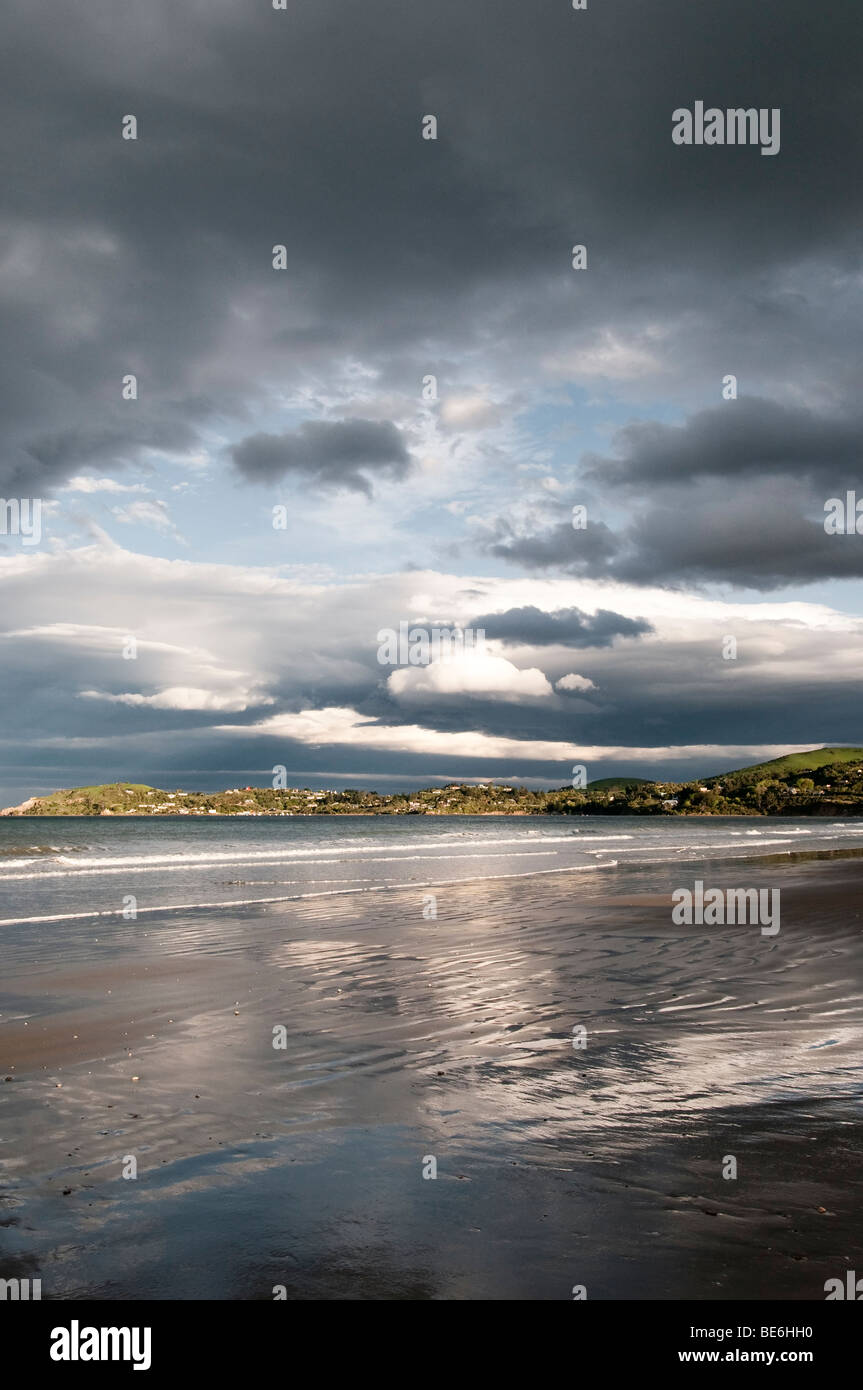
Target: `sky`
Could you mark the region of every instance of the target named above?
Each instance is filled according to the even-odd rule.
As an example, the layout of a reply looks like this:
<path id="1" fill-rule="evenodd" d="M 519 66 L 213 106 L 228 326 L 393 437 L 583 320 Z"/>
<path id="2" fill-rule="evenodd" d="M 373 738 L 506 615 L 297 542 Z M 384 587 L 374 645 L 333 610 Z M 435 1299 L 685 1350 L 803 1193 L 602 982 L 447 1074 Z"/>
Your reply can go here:
<path id="1" fill-rule="evenodd" d="M 824 504 L 863 487 L 860 465 L 862 10 L 846 0 L 824 11 L 802 0 L 591 0 L 579 11 L 566 0 L 291 1 L 281 10 L 269 0 L 7 0 L 0 127 L 4 181 L 0 233 L 0 700 L 0 805 L 64 786 L 123 780 L 204 789 L 269 782 L 281 766 L 291 785 L 394 789 L 491 778 L 538 788 L 624 772 L 663 779 L 702 777 L 800 747 L 860 742 L 863 535 L 827 533 Z M 675 143 L 674 112 L 696 107 L 780 112 L 780 146 Z M 415 664 L 380 660 L 383 632 L 484 632 L 477 646 Z M 41 503 L 39 536 L 15 525 L 13 508 Z"/>

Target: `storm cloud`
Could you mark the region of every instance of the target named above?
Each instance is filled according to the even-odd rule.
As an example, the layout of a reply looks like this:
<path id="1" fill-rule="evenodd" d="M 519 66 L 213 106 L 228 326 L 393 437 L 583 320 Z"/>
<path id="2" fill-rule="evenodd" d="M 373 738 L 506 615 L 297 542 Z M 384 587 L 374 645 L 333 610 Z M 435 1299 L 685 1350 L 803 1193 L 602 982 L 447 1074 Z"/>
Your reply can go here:
<path id="1" fill-rule="evenodd" d="M 606 488 L 629 486 L 642 489 L 652 484 L 685 486 L 702 477 L 720 479 L 736 487 L 748 479 L 784 475 L 799 483 L 819 483 L 821 491 L 861 480 L 863 418 L 823 414 L 813 409 L 760 399 L 740 398 L 692 415 L 681 426 L 643 420 L 623 427 L 613 439 L 615 453 L 609 456 L 585 455 L 585 478 Z"/>
<path id="2" fill-rule="evenodd" d="M 729 369 L 780 391 L 791 374 L 808 390 L 853 397 L 863 329 L 848 304 L 859 291 L 854 271 L 860 212 L 861 96 L 856 72 L 863 18 L 857 7 L 839 7 L 829 25 L 812 25 L 809 0 L 774 0 L 755 9 L 743 0 L 671 0 L 660 8 L 632 0 L 578 14 L 565 4 L 444 0 L 416 8 L 382 0 L 351 8 L 330 0 L 277 13 L 270 7 L 174 0 L 118 8 L 111 0 L 72 0 L 47 24 L 30 0 L 10 0 L 3 37 L 8 67 L 0 98 L 0 138 L 7 196 L 0 289 L 5 334 L 1 487 L 52 486 L 81 461 L 88 431 L 100 455 L 125 468 L 152 448 L 195 449 L 218 420 L 248 421 L 285 391 L 313 417 L 325 418 L 334 396 L 347 401 L 358 361 L 388 390 L 416 399 L 424 375 L 438 372 L 442 391 L 464 390 L 464 375 L 493 372 L 504 394 L 532 372 L 549 381 L 578 380 L 641 392 L 658 382 L 682 401 Z M 672 109 L 695 96 L 782 109 L 783 151 L 769 162 L 742 148 L 681 149 L 670 138 Z M 120 404 L 120 380 L 127 371 L 140 377 L 138 401 Z M 589 271 L 569 269 L 570 247 L 588 244 Z M 273 271 L 270 251 L 277 242 L 287 247 L 287 270 Z M 438 116 L 438 140 L 421 140 L 424 113 Z M 120 138 L 126 112 L 139 119 L 138 140 Z"/>
<path id="3" fill-rule="evenodd" d="M 340 486 L 367 493 L 372 490 L 367 473 L 381 473 L 392 478 L 404 478 L 410 466 L 410 457 L 399 431 L 392 423 L 361 420 L 347 420 L 336 422 L 307 421 L 295 432 L 276 436 L 262 433 L 250 436 L 231 448 L 231 454 L 237 470 L 248 481 L 254 483 L 270 483 L 291 474 L 299 474 L 324 487 Z"/>
<path id="4" fill-rule="evenodd" d="M 585 453 L 580 473 L 593 496 L 585 530 L 574 530 L 569 520 L 555 520 L 549 506 L 535 527 L 515 531 L 506 515 L 498 516 L 488 552 L 531 570 L 561 569 L 569 573 L 645 584 L 722 582 L 763 590 L 822 580 L 863 578 L 863 550 L 852 537 L 827 534 L 824 526 L 828 500 L 852 492 L 863 499 L 862 421 L 855 417 L 759 399 L 739 399 L 694 414 L 678 426 L 647 420 L 630 423 L 615 433 L 611 454 Z M 622 513 L 614 529 L 601 519 L 604 510 Z"/>
<path id="5" fill-rule="evenodd" d="M 475 620 L 476 626 L 483 630 L 487 638 L 500 640 L 505 643 L 540 646 L 559 645 L 578 648 L 609 647 L 617 637 L 637 637 L 652 630 L 651 624 L 643 620 L 628 618 L 603 608 L 591 615 L 574 608 L 545 612 L 532 605 L 500 613 L 481 616 Z"/>

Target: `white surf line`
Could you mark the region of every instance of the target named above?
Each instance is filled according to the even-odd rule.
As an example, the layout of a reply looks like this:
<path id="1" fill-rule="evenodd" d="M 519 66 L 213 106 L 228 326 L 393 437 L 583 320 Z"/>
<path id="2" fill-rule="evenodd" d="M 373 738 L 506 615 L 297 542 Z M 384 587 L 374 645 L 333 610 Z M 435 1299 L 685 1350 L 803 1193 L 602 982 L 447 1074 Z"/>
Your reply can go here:
<path id="1" fill-rule="evenodd" d="M 735 849 L 747 854 L 750 850 L 772 845 L 792 843 L 790 838 L 759 840 L 757 845 L 738 841 L 715 844 L 710 843 L 678 845 L 652 846 L 647 844 L 631 847 L 616 847 L 613 852 L 617 854 L 631 854 L 649 852 L 658 854 L 679 853 L 694 851 L 701 853 L 705 851 L 720 849 Z M 601 850 L 593 851 L 588 850 L 587 853 L 598 854 L 605 852 Z M 707 853 L 703 857 L 710 857 Z"/>
<path id="2" fill-rule="evenodd" d="M 275 855 L 285 859 L 305 859 L 336 853 L 344 856 L 374 853 L 383 850 L 413 851 L 423 849 L 451 852 L 462 848 L 475 849 L 487 846 L 572 843 L 580 838 L 576 834 L 562 835 L 544 835 L 538 831 L 507 838 L 496 837 L 477 839 L 464 835 L 451 839 L 442 837 L 421 841 L 386 844 L 379 841 L 359 846 L 334 843 L 321 843 L 309 848 L 279 848 L 272 846 L 261 849 L 243 849 L 243 858 L 250 860 L 269 858 Z M 150 854 L 131 856 L 108 856 L 108 862 L 119 867 L 134 865 L 143 862 L 155 864 L 181 862 L 188 864 L 235 860 L 239 850 L 233 847 L 224 851 L 214 849 L 207 853 L 193 854 Z M 105 862 L 105 856 L 98 858 L 80 858 L 60 851 L 54 856 L 55 862 L 82 867 L 97 867 Z M 606 839 L 633 839 L 632 834 L 585 837 L 595 841 Z"/>
<path id="3" fill-rule="evenodd" d="M 136 916 L 158 912 L 179 912 L 237 907 L 251 905 L 263 905 L 332 896 L 343 896 L 363 893 L 412 891 L 426 887 L 446 888 L 453 885 L 525 877 L 535 877 L 561 873 L 596 872 L 616 865 L 616 861 L 607 861 L 600 864 L 579 865 L 509 874 L 479 876 L 450 880 L 435 880 L 413 883 L 383 884 L 361 889 L 336 889 L 317 892 L 248 899 L 235 899 L 216 902 L 160 905 L 136 908 Z M 80 920 L 89 920 L 123 916 L 125 909 L 112 909 L 84 913 L 58 914 L 0 920 L 0 927 L 15 925 L 36 924 Z"/>
<path id="4" fill-rule="evenodd" d="M 233 860 L 195 861 L 191 869 L 189 861 L 165 864 L 152 864 L 142 863 L 136 867 L 112 867 L 61 870 L 42 873 L 19 873 L 5 874 L 0 871 L 0 883 L 27 880 L 45 881 L 49 879 L 86 877 L 123 874 L 131 877 L 139 873 L 197 871 L 227 868 L 238 865 L 248 865 L 252 870 L 266 865 L 292 867 L 295 861 L 281 857 L 269 859 L 256 858 L 253 862 L 241 857 Z M 556 857 L 559 851 L 526 850 L 522 851 L 488 852 L 457 855 L 458 860 L 524 857 Z M 403 856 L 387 856 L 364 860 L 363 864 L 380 863 L 405 863 L 417 861 L 442 859 L 451 860 L 454 856 L 441 854 Z M 340 858 L 302 862 L 314 866 L 343 863 Z"/>

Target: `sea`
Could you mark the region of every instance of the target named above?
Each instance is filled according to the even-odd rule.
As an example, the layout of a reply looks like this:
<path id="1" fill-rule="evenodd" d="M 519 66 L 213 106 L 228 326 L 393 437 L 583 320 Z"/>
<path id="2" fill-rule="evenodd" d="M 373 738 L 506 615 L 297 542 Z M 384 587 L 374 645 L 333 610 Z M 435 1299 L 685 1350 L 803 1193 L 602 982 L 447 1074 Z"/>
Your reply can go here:
<path id="1" fill-rule="evenodd" d="M 543 875 L 587 874 L 596 869 L 632 870 L 708 859 L 719 860 L 863 848 L 863 818 L 837 822 L 787 818 L 583 816 L 501 817 L 348 816 L 160 818 L 30 817 L 0 819 L 0 927 L 160 913 L 257 905 L 333 895 L 382 893 L 392 889 L 434 887 L 459 882 Z M 625 873 L 628 887 L 638 888 L 638 874 Z"/>

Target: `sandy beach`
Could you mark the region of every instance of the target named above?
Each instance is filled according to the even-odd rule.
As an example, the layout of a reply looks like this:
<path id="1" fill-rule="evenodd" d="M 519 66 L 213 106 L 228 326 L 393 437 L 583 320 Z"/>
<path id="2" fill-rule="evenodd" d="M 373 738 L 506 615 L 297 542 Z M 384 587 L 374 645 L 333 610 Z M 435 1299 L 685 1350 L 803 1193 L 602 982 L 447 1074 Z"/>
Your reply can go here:
<path id="1" fill-rule="evenodd" d="M 863 1266 L 860 1202 L 863 864 L 802 855 L 789 862 L 760 861 L 758 882 L 782 887 L 782 929 L 770 939 L 753 927 L 678 927 L 671 924 L 667 868 L 642 871 L 634 892 L 622 870 L 447 885 L 429 921 L 415 889 L 231 910 L 155 915 L 110 931 L 84 923 L 8 936 L 0 1025 L 0 1277 L 42 1277 L 43 1298 L 271 1299 L 280 1285 L 292 1299 L 569 1299 L 576 1284 L 598 1299 L 823 1299 L 824 1280 Z M 718 885 L 741 882 L 740 867 L 706 863 L 687 867 Z M 736 1159 L 737 1179 L 722 1177 L 729 1156 Z"/>

